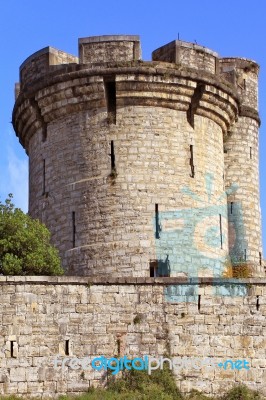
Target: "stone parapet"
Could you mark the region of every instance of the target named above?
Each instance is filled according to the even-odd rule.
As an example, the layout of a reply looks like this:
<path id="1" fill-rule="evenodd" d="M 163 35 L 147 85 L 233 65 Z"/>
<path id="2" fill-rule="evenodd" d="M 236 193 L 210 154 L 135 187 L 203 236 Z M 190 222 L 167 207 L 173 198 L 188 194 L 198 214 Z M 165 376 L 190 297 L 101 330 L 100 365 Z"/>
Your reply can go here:
<path id="1" fill-rule="evenodd" d="M 228 285 L 228 280 L 214 280 L 212 286 L 209 279 L 200 279 L 198 287 L 191 279 L 186 283 L 181 279 L 157 278 L 150 284 L 151 278 L 133 279 L 106 279 L 108 283 L 100 282 L 104 279 L 90 279 L 81 277 L 0 277 L 0 302 L 2 311 L 0 325 L 0 395 L 23 395 L 25 399 L 36 398 L 57 398 L 65 393 L 78 394 L 87 391 L 89 387 L 106 385 L 107 371 L 94 371 L 89 363 L 83 371 L 81 366 L 76 369 L 66 366 L 62 369 L 63 358 L 83 360 L 86 356 L 91 360 L 96 357 L 125 357 L 131 359 L 138 357 L 160 357 L 167 354 L 169 358 L 179 360 L 173 372 L 179 389 L 184 393 L 196 389 L 210 395 L 220 395 L 239 382 L 266 395 L 265 341 L 266 327 L 266 281 L 253 279 Z M 226 360 L 246 362 L 249 369 L 225 366 Z M 188 359 L 192 362 L 187 366 L 182 367 L 181 363 Z M 192 366 L 195 361 L 197 369 Z"/>

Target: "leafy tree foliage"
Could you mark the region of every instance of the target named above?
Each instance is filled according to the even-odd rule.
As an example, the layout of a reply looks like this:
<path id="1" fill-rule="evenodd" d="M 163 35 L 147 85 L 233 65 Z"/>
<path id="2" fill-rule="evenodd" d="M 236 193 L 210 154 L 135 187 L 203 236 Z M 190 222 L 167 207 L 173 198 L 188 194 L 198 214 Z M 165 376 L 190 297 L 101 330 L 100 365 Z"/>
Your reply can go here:
<path id="1" fill-rule="evenodd" d="M 3 204 L 0 200 L 0 274 L 7 275 L 62 275 L 64 271 L 61 267 L 58 252 L 50 243 L 50 233 L 46 227 L 38 220 L 33 219 L 21 210 L 15 207 L 12 201 L 12 194 L 10 194 Z"/>

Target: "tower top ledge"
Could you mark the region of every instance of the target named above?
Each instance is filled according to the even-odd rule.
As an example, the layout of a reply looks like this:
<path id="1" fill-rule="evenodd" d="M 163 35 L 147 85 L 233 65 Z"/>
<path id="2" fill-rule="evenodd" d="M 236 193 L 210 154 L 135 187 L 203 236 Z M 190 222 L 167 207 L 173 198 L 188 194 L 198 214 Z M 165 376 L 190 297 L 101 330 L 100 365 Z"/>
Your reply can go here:
<path id="1" fill-rule="evenodd" d="M 115 41 L 120 42 L 118 41 L 123 41 L 140 42 L 140 36 L 138 35 L 102 35 L 100 36 L 93 36 L 89 37 L 81 38 L 78 39 L 79 44 L 90 43 L 94 43 Z"/>
<path id="2" fill-rule="evenodd" d="M 164 48 L 166 46 L 174 46 L 191 49 L 207 53 L 212 55 L 215 57 L 219 58 L 219 54 L 216 52 L 204 46 L 199 45 L 196 43 L 189 42 L 180 40 L 174 40 L 174 41 L 167 43 L 169 44 L 164 45 L 159 48 L 155 50 L 155 52 L 160 49 Z"/>
<path id="3" fill-rule="evenodd" d="M 20 83 L 24 83 L 38 79 L 51 71 L 50 67 L 68 64 L 81 64 L 98 65 L 115 62 L 122 63 L 141 60 L 141 44 L 139 35 L 103 35 L 99 36 L 86 37 L 78 39 L 79 51 L 79 56 L 70 54 L 50 46 L 44 48 L 30 55 L 20 66 Z M 152 54 L 152 60 L 158 62 L 166 62 L 183 66 L 207 72 L 216 75 L 222 73 L 227 74 L 230 81 L 234 80 L 227 73 L 234 70 L 242 70 L 246 73 L 254 73 L 258 76 L 259 66 L 255 61 L 245 58 L 235 57 L 228 57 L 224 58 L 220 57 L 218 53 L 206 47 L 194 43 L 178 40 L 174 40 L 154 50 Z"/>
<path id="4" fill-rule="evenodd" d="M 21 92 L 30 97 L 36 97 L 35 91 L 54 84 L 75 79 L 88 78 L 92 75 L 121 75 L 144 74 L 148 77 L 142 78 L 148 81 L 152 75 L 162 75 L 166 85 L 171 85 L 173 93 L 176 89 L 176 82 L 169 82 L 169 77 L 190 80 L 193 87 L 200 83 L 213 85 L 216 89 L 224 91 L 224 98 L 229 95 L 241 106 L 240 113 L 251 115 L 259 122 L 258 111 L 258 79 L 259 66 L 255 61 L 244 58 L 219 57 L 218 53 L 198 44 L 179 40 L 172 41 L 154 50 L 152 54 L 152 61 L 147 62 L 142 61 L 140 37 L 136 35 L 105 35 L 79 38 L 79 53 L 78 57 L 50 46 L 44 48 L 29 56 L 22 64 L 20 68 L 20 83 L 15 86 L 16 100 Z"/>
<path id="5" fill-rule="evenodd" d="M 63 55 L 67 57 L 66 63 L 71 63 L 71 59 L 73 59 L 72 63 L 77 63 L 79 62 L 79 58 L 77 56 L 67 53 L 63 51 L 50 46 L 47 46 L 35 52 L 25 59 L 23 63 L 20 66 L 20 71 L 22 71 L 25 66 L 30 63 L 35 61 L 38 58 L 42 56 L 53 55 L 57 57 L 61 55 L 62 56 Z M 50 59 L 48 59 L 49 63 L 49 65 L 53 65 L 53 61 L 50 56 Z M 60 61 L 62 60 L 57 60 Z"/>

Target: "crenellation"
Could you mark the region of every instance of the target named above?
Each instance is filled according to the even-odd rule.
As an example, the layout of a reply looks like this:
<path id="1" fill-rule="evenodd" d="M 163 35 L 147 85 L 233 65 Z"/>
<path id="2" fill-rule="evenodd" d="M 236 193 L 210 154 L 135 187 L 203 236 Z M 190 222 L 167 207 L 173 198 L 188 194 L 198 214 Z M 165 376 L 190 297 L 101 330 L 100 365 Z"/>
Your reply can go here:
<path id="1" fill-rule="evenodd" d="M 255 109 L 253 110 L 258 110 L 258 78 L 259 68 L 258 64 L 253 61 L 242 58 L 221 58 L 220 61 L 221 74 L 227 79 L 233 76 L 233 82 L 236 87 L 240 97 L 242 106 L 246 106 Z"/>
<path id="2" fill-rule="evenodd" d="M 79 62 L 77 57 L 64 52 L 59 50 L 52 47 L 46 47 L 36 52 L 26 59 L 20 67 L 20 83 L 22 87 L 29 85 L 32 81 L 40 78 L 45 76 L 49 72 L 50 66 L 53 66 L 63 64 L 69 64 L 73 63 L 75 64 Z"/>
<path id="3" fill-rule="evenodd" d="M 161 61 L 173 63 L 177 64 L 177 68 L 178 67 L 186 66 L 194 69 L 203 70 L 213 74 L 216 74 L 218 54 L 215 52 L 205 47 L 192 43 L 176 40 L 174 41 L 169 43 L 152 52 L 152 57 L 153 61 Z"/>
<path id="4" fill-rule="evenodd" d="M 79 39 L 79 54 L 80 64 L 98 63 L 98 64 L 115 61 L 118 62 L 126 62 L 134 60 L 140 60 L 141 56 L 140 41 L 139 36 L 114 35 L 110 36 L 106 35 L 107 36 L 97 36 Z"/>

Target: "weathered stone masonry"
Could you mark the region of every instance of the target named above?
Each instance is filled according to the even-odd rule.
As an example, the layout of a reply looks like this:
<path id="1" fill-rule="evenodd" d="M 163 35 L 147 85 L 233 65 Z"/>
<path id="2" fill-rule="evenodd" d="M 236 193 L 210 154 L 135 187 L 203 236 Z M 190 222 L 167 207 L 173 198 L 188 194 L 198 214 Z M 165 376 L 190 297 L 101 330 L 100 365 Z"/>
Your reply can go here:
<path id="1" fill-rule="evenodd" d="M 47 46 L 31 56 L 20 67 L 20 83 L 16 85 L 16 101 L 13 113 L 14 128 L 29 157 L 30 170 L 30 214 L 46 223 L 52 233 L 53 243 L 59 248 L 66 274 L 76 276 L 54 277 L 0 277 L 0 393 L 53 398 L 67 392 L 79 393 L 91 386 L 105 384 L 108 376 L 103 372 L 54 369 L 53 360 L 58 353 L 63 357 L 159 356 L 213 358 L 219 363 L 229 359 L 247 359 L 250 370 L 226 370 L 219 368 L 183 369 L 175 374 L 178 386 L 184 393 L 194 388 L 206 393 L 219 394 L 236 383 L 243 383 L 266 394 L 266 284 L 263 266 L 258 169 L 258 128 L 260 124 L 257 102 L 258 65 L 253 61 L 241 58 L 220 58 L 217 53 L 200 46 L 180 41 L 174 41 L 154 51 L 151 62 L 142 61 L 139 36 L 101 36 L 79 39 L 79 58 Z M 224 261 L 235 254 L 243 261 L 251 264 L 254 278 L 245 280 L 224 279 Z"/>
<path id="2" fill-rule="evenodd" d="M 238 258 L 253 264 L 253 276 L 263 276 L 258 169 L 258 128 L 260 123 L 257 102 L 258 64 L 244 58 L 220 58 L 217 53 L 200 46 L 180 41 L 174 41 L 154 51 L 152 62 L 141 61 L 139 36 L 100 36 L 79 39 L 79 58 L 50 47 L 43 49 L 29 57 L 20 67 L 20 85 L 16 85 L 17 98 L 13 114 L 14 128 L 29 156 L 30 172 L 30 191 L 29 212 L 33 217 L 41 219 L 51 231 L 53 243 L 58 247 L 67 273 L 83 275 L 140 276 L 149 277 L 157 263 L 170 262 L 168 276 L 184 274 L 188 276 L 203 275 L 221 276 L 224 268 L 216 262 L 235 252 Z M 183 219 L 189 218 L 191 224 L 197 226 L 195 250 L 191 245 L 189 232 L 179 235 L 176 253 L 163 244 L 163 237 L 167 236 L 170 214 L 183 211 Z M 206 246 L 206 236 L 213 229 L 221 236 L 221 245 Z M 213 210 L 220 200 L 223 211 L 201 214 L 201 210 Z M 206 190 L 206 178 L 211 177 L 211 197 Z M 195 194 L 193 199 L 182 191 L 186 186 Z M 225 190 L 238 186 L 227 197 Z M 193 265 L 193 272 L 186 264 L 186 257 L 189 265 Z M 155 213 L 158 220 L 154 228 Z"/>
<path id="3" fill-rule="evenodd" d="M 58 395 L 68 392 L 78 393 L 87 390 L 91 385 L 98 386 L 106 383 L 106 373 L 93 371 L 90 367 L 87 372 L 80 369 L 73 370 L 67 366 L 63 372 L 59 367 L 56 371 L 53 363 L 56 355 L 74 357 L 82 358 L 86 356 L 95 357 L 103 355 L 107 357 L 126 355 L 130 358 L 147 355 L 154 357 L 168 354 L 172 357 L 197 357 L 201 360 L 207 357 L 213 358 L 218 362 L 228 360 L 246 359 L 249 363 L 250 369 L 235 370 L 219 368 L 212 370 L 204 367 L 199 370 L 188 368 L 180 370 L 176 376 L 177 385 L 184 393 L 194 388 L 208 393 L 221 393 L 236 383 L 245 383 L 251 388 L 261 390 L 266 397 L 266 279 L 253 279 L 241 281 L 201 278 L 200 282 L 178 278 L 121 278 L 117 279 L 68 277 L 0 277 L 0 364 L 0 394 L 21 394 L 28 398 L 35 395 L 54 398 Z M 194 288 L 199 284 L 199 288 L 194 302 L 189 298 L 181 295 L 183 287 Z M 215 295 L 215 290 L 223 288 L 227 295 L 221 296 Z M 175 294 L 170 302 L 166 295 L 167 288 Z M 246 295 L 240 297 L 241 288 L 247 290 Z"/>

